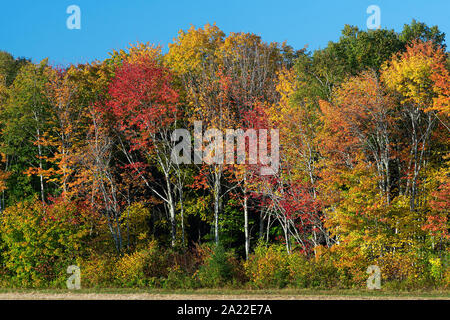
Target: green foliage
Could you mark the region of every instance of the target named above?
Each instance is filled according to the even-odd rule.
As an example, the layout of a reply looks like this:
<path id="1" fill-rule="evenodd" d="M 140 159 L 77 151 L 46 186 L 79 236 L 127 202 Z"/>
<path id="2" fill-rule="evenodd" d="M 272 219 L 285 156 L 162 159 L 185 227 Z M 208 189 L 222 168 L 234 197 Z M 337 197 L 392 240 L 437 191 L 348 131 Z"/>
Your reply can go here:
<path id="1" fill-rule="evenodd" d="M 196 274 L 199 280 L 200 284 L 204 287 L 220 287 L 231 284 L 233 278 L 234 272 L 232 263 L 233 255 L 231 252 L 227 252 L 222 245 L 219 245 L 214 248 L 211 248 L 211 252 L 209 256 L 200 267 Z"/>
<path id="2" fill-rule="evenodd" d="M 392 54 L 397 52 L 403 48 L 404 44 L 398 39 L 398 35 L 392 30 L 383 29 L 366 31 L 360 30 L 356 27 L 347 25 L 343 29 L 341 39 L 336 43 L 330 42 L 325 51 L 329 52 L 331 56 L 337 59 L 336 64 L 342 67 L 346 75 L 355 75 L 362 71 L 369 69 L 378 70 L 384 62 L 390 58 Z"/>
<path id="3" fill-rule="evenodd" d="M 219 223 L 221 232 L 221 236 L 220 240 L 222 245 L 225 247 L 233 247 L 239 253 L 242 255 L 245 253 L 244 245 L 241 240 L 244 236 L 244 231 L 242 223 L 242 215 L 241 206 L 237 205 L 235 200 L 230 200 L 224 208 L 224 213 Z M 252 223 L 253 221 L 249 222 Z"/>
<path id="4" fill-rule="evenodd" d="M 168 276 L 162 282 L 162 287 L 168 289 L 194 289 L 200 287 L 200 283 L 196 280 L 194 276 L 183 270 L 181 266 L 176 264 L 168 268 Z"/>
<path id="5" fill-rule="evenodd" d="M 33 287 L 61 285 L 65 283 L 67 266 L 80 262 L 87 248 L 89 228 L 87 220 L 74 203 L 66 202 L 59 202 L 49 206 L 43 204 L 37 200 L 28 202 L 22 202 L 5 210 L 2 215 L 1 220 L 2 257 L 7 271 L 14 279 L 14 284 L 18 286 Z"/>
<path id="6" fill-rule="evenodd" d="M 405 43 L 408 43 L 414 40 L 431 41 L 437 45 L 446 47 L 445 42 L 445 33 L 441 32 L 437 26 L 429 27 L 425 23 L 416 21 L 414 18 L 410 24 L 405 24 L 403 29 L 398 38 Z"/>
<path id="7" fill-rule="evenodd" d="M 0 51 L 0 78 L 4 76 L 6 86 L 10 86 L 13 82 L 18 72 L 22 66 L 29 62 L 27 59 L 21 58 L 16 59 L 10 54 L 4 51 Z"/>
<path id="8" fill-rule="evenodd" d="M 42 139 L 49 126 L 49 110 L 48 102 L 45 96 L 45 87 L 48 80 L 46 75 L 47 61 L 43 60 L 40 64 L 35 65 L 31 63 L 23 65 L 8 90 L 8 99 L 0 110 L 0 118 L 2 133 L 0 137 L 0 150 L 6 157 L 10 174 L 7 182 L 6 199 L 6 205 L 11 205 L 19 201 L 29 200 L 40 191 L 39 176 L 26 173 L 31 168 L 38 168 L 47 169 L 48 166 L 44 158 L 49 155 L 49 149 L 42 146 L 42 142 L 36 143 L 38 139 Z"/>

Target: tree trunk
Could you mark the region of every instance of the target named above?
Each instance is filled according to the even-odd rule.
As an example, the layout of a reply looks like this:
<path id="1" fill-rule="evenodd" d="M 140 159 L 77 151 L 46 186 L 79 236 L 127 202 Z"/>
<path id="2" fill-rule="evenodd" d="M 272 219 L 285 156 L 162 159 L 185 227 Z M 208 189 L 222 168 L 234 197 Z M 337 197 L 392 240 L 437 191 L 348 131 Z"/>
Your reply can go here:
<path id="1" fill-rule="evenodd" d="M 220 191 L 220 181 L 217 176 L 217 173 L 215 173 L 216 177 L 214 187 L 214 217 L 215 237 L 215 242 L 217 246 L 219 243 L 219 211 Z"/>
<path id="2" fill-rule="evenodd" d="M 261 209 L 259 223 L 259 237 L 261 240 L 264 236 L 264 211 L 265 210 Z"/>
<path id="3" fill-rule="evenodd" d="M 40 140 L 40 132 L 39 128 L 35 131 L 37 131 L 38 145 L 37 143 L 38 149 L 39 163 L 40 173 L 39 175 L 40 179 L 40 183 L 41 199 L 43 204 L 45 204 L 44 184 L 43 180 L 42 169 L 43 171 L 42 156 L 42 150 Z M 37 121 L 37 116 L 36 119 Z"/>
<path id="4" fill-rule="evenodd" d="M 244 221 L 245 241 L 245 246 L 246 260 L 248 260 L 250 251 L 250 240 L 249 231 L 248 214 L 248 210 L 247 197 L 245 193 L 244 196 Z"/>

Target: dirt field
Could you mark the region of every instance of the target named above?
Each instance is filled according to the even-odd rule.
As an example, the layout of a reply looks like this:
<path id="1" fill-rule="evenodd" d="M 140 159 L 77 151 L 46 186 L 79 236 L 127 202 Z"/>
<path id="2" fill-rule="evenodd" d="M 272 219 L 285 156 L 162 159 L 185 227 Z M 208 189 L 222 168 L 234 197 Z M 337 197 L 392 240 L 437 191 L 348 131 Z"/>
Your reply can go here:
<path id="1" fill-rule="evenodd" d="M 413 300 L 436 299 L 441 299 L 450 300 L 449 297 L 412 296 L 379 296 L 327 295 L 288 295 L 266 294 L 253 294 L 249 295 L 243 294 L 236 295 L 200 294 L 161 294 L 139 293 L 84 293 L 53 293 L 33 292 L 22 293 L 8 292 L 6 293 L 0 293 L 0 300 L 372 300 L 377 299 L 400 300 Z"/>

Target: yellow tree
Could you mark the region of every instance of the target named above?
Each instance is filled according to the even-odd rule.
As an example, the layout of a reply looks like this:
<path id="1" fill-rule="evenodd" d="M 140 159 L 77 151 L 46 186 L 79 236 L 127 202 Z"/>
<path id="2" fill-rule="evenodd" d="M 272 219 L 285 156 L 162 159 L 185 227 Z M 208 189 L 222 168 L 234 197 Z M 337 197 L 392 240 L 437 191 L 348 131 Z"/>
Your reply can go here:
<path id="1" fill-rule="evenodd" d="M 400 192 L 410 197 L 410 207 L 413 211 L 421 201 L 418 197 L 421 171 L 428 164 L 427 153 L 431 136 L 437 125 L 438 119 L 435 109 L 437 105 L 442 105 L 441 100 L 443 91 L 437 88 L 434 80 L 437 76 L 438 70 L 444 73 L 446 57 L 443 48 L 437 47 L 431 42 L 415 41 L 408 46 L 405 52 L 396 55 L 382 67 L 382 79 L 388 88 L 398 93 L 401 97 L 401 110 L 403 114 L 403 124 L 409 136 L 409 146 L 401 151 L 403 159 L 406 163 L 407 182 L 405 188 Z"/>
<path id="2" fill-rule="evenodd" d="M 222 76 L 222 65 L 217 57 L 217 53 L 225 35 L 217 26 L 208 24 L 201 28 L 196 29 L 193 25 L 187 32 L 181 30 L 178 36 L 169 46 L 169 51 L 165 57 L 165 61 L 172 71 L 181 79 L 182 87 L 182 95 L 187 106 L 186 112 L 191 126 L 197 121 L 202 121 L 202 126 L 193 133 L 198 136 L 203 136 L 205 126 L 219 130 L 230 126 L 230 112 L 227 85 L 228 79 Z M 221 184 L 223 177 L 223 163 L 214 158 L 214 154 L 208 154 L 213 163 L 209 166 L 203 166 L 203 171 L 207 171 L 206 177 L 213 194 L 215 241 L 219 242 L 219 209 L 222 195 Z M 196 145 L 195 164 L 201 164 L 204 150 L 202 145 Z M 214 137 L 210 137 L 212 142 Z"/>

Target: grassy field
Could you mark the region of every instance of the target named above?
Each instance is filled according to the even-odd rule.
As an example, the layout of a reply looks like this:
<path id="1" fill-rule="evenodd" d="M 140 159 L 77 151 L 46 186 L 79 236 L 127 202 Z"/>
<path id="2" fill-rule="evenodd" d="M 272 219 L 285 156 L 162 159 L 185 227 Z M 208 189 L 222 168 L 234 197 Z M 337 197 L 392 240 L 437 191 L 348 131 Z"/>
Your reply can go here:
<path id="1" fill-rule="evenodd" d="M 0 289 L 0 300 L 11 299 L 31 299 L 46 300 L 51 299 L 62 300 L 112 300 L 195 300 L 305 300 L 330 299 L 343 300 L 362 299 L 366 300 L 381 299 L 441 299 L 450 300 L 450 291 L 438 291 L 434 290 L 428 291 L 398 291 L 379 290 L 375 291 L 363 290 L 316 290 L 308 289 L 300 290 L 296 289 L 268 290 L 240 290 L 226 289 L 222 290 L 214 289 L 186 290 L 143 289 L 102 288 L 104 289 L 83 289 L 76 291 L 70 291 L 66 289 L 49 289 L 45 290 L 19 289 Z"/>

